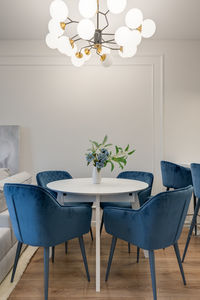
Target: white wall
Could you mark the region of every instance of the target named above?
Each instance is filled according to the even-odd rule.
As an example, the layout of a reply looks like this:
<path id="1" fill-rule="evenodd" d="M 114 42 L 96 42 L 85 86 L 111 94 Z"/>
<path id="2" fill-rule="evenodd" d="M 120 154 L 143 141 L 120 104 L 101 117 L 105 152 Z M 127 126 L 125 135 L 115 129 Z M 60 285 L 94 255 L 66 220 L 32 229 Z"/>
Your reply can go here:
<path id="1" fill-rule="evenodd" d="M 75 176 L 90 176 L 91 170 L 85 166 L 84 153 L 88 146 L 88 138 L 94 138 L 101 139 L 106 132 L 113 143 L 124 145 L 128 142 L 136 147 L 137 152 L 129 161 L 127 169 L 138 169 L 157 172 L 162 154 L 162 144 L 164 151 L 164 158 L 177 162 L 194 161 L 200 161 L 198 150 L 200 148 L 198 115 L 200 111 L 200 41 L 166 41 L 149 41 L 142 44 L 137 57 L 131 60 L 123 65 L 116 59 L 117 64 L 109 69 L 103 69 L 99 66 L 92 65 L 81 69 L 76 69 L 68 65 L 64 66 L 64 58 L 55 56 L 40 41 L 12 42 L 0 41 L 0 124 L 16 124 L 21 126 L 21 155 L 20 168 L 34 173 L 46 169 L 67 169 Z M 164 130 L 162 131 L 162 74 L 164 79 L 163 90 L 164 94 L 163 119 Z M 106 176 L 116 175 L 120 170 L 117 170 L 111 175 L 109 170 L 105 171 Z M 161 55 L 165 56 L 163 69 Z M 163 132 L 163 137 L 159 134 Z"/>
<path id="2" fill-rule="evenodd" d="M 199 119 L 200 107 L 200 40 L 188 40 L 170 41 L 166 40 L 164 41 L 153 41 L 142 45 L 142 52 L 162 52 L 164 55 L 164 155 L 165 159 L 177 162 L 200 162 L 200 141 L 199 137 L 200 125 Z"/>

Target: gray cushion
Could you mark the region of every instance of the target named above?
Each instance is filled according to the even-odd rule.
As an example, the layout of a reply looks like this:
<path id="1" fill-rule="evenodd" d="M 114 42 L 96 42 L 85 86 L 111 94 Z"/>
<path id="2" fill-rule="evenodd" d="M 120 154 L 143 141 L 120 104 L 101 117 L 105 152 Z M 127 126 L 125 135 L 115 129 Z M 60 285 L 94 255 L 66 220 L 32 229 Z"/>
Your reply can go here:
<path id="1" fill-rule="evenodd" d="M 0 168 L 0 180 L 4 179 L 10 176 L 10 174 L 9 169 L 5 168 Z"/>
<path id="2" fill-rule="evenodd" d="M 7 209 L 6 201 L 5 200 L 3 191 L 0 190 L 0 213 L 5 210 Z"/>
<path id="3" fill-rule="evenodd" d="M 12 245 L 11 238 L 11 230 L 12 229 L 4 227 L 6 228 L 0 228 L 0 246 L 1 244 L 0 249 L 0 262 L 1 260 L 6 254 L 8 252 Z"/>
<path id="4" fill-rule="evenodd" d="M 1 180 L 0 181 L 0 212 L 5 211 L 3 210 L 7 209 L 6 203 L 5 199 L 3 195 L 3 187 L 5 183 L 17 183 L 30 184 L 32 181 L 32 177 L 29 173 L 25 172 L 22 172 L 5 178 Z"/>
<path id="5" fill-rule="evenodd" d="M 0 214 L 0 228 L 4 227 L 4 228 L 6 227 L 11 229 L 11 239 L 12 245 L 16 242 L 16 238 L 13 231 L 10 219 L 9 213 L 7 209 L 1 213 Z M 1 248 L 1 244 L 0 246 Z"/>

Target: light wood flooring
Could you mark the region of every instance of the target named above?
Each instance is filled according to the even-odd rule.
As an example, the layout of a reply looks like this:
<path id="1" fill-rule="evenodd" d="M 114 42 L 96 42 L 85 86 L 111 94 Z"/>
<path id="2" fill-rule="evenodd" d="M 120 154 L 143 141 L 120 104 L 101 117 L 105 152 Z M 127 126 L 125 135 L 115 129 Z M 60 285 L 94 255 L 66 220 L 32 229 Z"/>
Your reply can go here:
<path id="1" fill-rule="evenodd" d="M 128 248 L 126 242 L 118 240 L 112 265 L 109 279 L 106 284 L 104 280 L 111 240 L 111 237 L 103 231 L 101 239 L 101 293 L 95 293 L 95 242 L 92 242 L 89 234 L 84 237 L 89 267 L 91 279 L 90 283 L 87 282 L 79 246 L 77 239 L 70 241 L 67 256 L 64 251 L 64 245 L 57 246 L 55 252 L 55 264 L 50 263 L 49 300 L 70 300 L 85 299 L 114 300 L 153 300 L 149 264 L 148 259 L 145 259 L 142 252 L 139 264 L 136 263 L 136 247 L 131 246 L 131 255 L 128 254 Z M 200 300 L 200 236 L 194 237 L 193 235 L 184 265 L 187 286 L 184 286 L 181 277 L 174 252 L 173 247 L 162 250 L 156 251 L 156 264 L 157 286 L 158 300 Z M 32 259 L 21 279 L 9 298 L 9 300 L 43 300 L 43 252 L 40 248 Z M 188 229 L 184 229 L 179 244 L 182 255 L 187 235 Z M 95 236 L 95 229 L 93 229 L 94 234 Z"/>

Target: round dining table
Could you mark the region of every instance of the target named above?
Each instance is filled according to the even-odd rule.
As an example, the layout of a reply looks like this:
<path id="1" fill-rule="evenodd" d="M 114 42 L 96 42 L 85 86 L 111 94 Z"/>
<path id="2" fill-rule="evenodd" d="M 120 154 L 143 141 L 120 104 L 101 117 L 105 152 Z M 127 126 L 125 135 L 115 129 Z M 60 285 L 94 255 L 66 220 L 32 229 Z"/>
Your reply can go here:
<path id="1" fill-rule="evenodd" d="M 96 209 L 96 291 L 100 293 L 100 225 L 101 221 L 100 206 L 100 202 L 131 202 L 133 210 L 139 208 L 138 192 L 147 188 L 148 184 L 147 183 L 135 180 L 116 178 L 102 178 L 101 184 L 93 184 L 92 178 L 74 178 L 76 179 L 71 179 L 55 181 L 48 184 L 47 187 L 53 191 L 57 192 L 57 199 L 59 203 L 64 204 L 64 202 L 93 202 Z"/>

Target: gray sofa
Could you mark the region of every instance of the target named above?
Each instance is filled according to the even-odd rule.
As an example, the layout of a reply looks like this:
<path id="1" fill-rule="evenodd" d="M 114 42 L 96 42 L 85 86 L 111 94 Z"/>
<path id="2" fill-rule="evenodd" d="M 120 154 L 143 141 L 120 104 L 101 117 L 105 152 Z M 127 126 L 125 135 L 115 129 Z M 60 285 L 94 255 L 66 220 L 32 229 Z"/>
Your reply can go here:
<path id="1" fill-rule="evenodd" d="M 1 168 L 0 171 L 0 284 L 12 267 L 14 262 L 15 255 L 17 246 L 17 242 L 13 232 L 6 203 L 3 192 L 3 187 L 6 182 L 13 183 L 19 183 L 30 184 L 32 181 L 32 176 L 26 172 L 22 172 L 11 176 L 9 170 L 5 168 Z"/>

